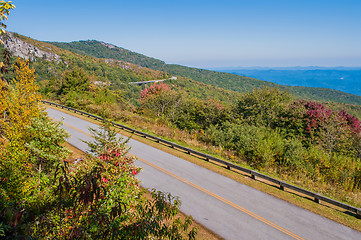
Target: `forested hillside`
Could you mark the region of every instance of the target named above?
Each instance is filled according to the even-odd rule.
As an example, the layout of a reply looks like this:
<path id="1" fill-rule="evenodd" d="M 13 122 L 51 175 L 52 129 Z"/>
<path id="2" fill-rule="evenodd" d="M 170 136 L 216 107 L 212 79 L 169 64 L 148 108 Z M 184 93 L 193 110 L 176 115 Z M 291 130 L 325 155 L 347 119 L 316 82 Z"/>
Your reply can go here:
<path id="1" fill-rule="evenodd" d="M 82 41 L 66 43 L 62 42 L 49 42 L 58 47 L 81 54 L 95 57 L 100 58 L 107 58 L 116 59 L 136 64 L 144 67 L 161 70 L 165 64 L 165 62 L 134 52 L 130 51 L 126 49 L 114 46 L 114 45 L 101 42 L 94 40 L 89 40 L 87 41 Z"/>
<path id="2" fill-rule="evenodd" d="M 102 86 L 108 86 L 110 90 L 113 90 L 125 97 L 125 101 L 137 105 L 140 94 L 141 86 L 129 84 L 129 82 L 137 82 L 149 80 L 162 79 L 170 78 L 172 75 L 163 71 L 155 70 L 122 60 L 107 59 L 78 54 L 57 47 L 49 43 L 39 41 L 14 33 L 9 33 L 9 35 L 4 37 L 6 44 L 13 46 L 15 55 L 25 56 L 33 60 L 31 64 L 35 69 L 37 76 L 37 80 L 42 87 L 42 93 L 52 99 L 61 92 L 60 89 L 65 76 L 73 71 L 80 72 L 88 78 L 88 84 L 91 88 L 98 89 Z M 180 78 L 177 80 L 168 81 L 173 87 L 200 99 L 211 97 L 230 102 L 236 98 L 236 93 L 201 83 L 190 79 Z M 69 99 L 63 96 L 62 100 L 75 107 L 77 106 L 77 99 L 89 98 L 83 95 L 88 95 L 91 93 L 85 92 L 76 95 L 71 92 L 68 94 Z M 57 58 L 57 61 L 40 56 L 33 56 L 40 51 L 44 54 L 51 53 L 53 58 Z M 13 75 L 4 76 L 11 80 Z M 15 46 L 23 46 L 24 49 L 20 49 Z M 32 53 L 27 53 L 28 49 L 32 49 Z M 85 101 L 83 104 L 92 105 Z"/>
<path id="3" fill-rule="evenodd" d="M 158 70 L 165 71 L 170 74 L 184 77 L 208 84 L 213 86 L 243 93 L 247 91 L 251 91 L 253 88 L 265 86 L 276 87 L 286 90 L 295 95 L 296 98 L 320 101 L 328 101 L 361 105 L 361 96 L 346 93 L 339 91 L 323 88 L 296 87 L 288 86 L 284 86 L 273 83 L 227 73 L 187 67 L 179 65 L 170 64 L 166 64 L 162 61 L 139 54 L 116 46 L 93 40 L 88 41 L 83 41 L 67 43 L 62 43 L 52 42 L 52 44 L 65 49 L 79 53 L 100 58 L 110 58 L 127 61 L 142 66 Z"/>

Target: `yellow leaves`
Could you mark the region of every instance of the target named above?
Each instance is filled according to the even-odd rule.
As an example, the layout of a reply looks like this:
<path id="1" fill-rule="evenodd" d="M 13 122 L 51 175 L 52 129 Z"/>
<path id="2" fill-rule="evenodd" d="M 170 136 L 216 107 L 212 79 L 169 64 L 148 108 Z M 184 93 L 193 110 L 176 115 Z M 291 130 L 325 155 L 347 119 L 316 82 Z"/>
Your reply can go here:
<path id="1" fill-rule="evenodd" d="M 12 4 L 12 1 L 8 1 L 6 2 L 2 0 L 1 2 L 0 0 L 0 10 L 1 18 L 3 18 L 3 19 L 9 14 L 9 10 L 15 8 L 15 5 Z"/>
<path id="2" fill-rule="evenodd" d="M 15 4 L 14 6 L 11 1 L 6 2 L 4 1 L 0 1 L 0 19 L 1 21 L 5 20 L 9 20 L 8 19 L 7 15 L 9 15 L 10 11 L 8 11 L 15 8 Z M 6 25 L 3 23 L 0 24 L 0 25 L 0 34 L 6 33 L 5 32 Z M 1 41 L 0 41 L 1 43 L 3 42 Z"/>
<path id="3" fill-rule="evenodd" d="M 30 124 L 30 119 L 40 116 L 40 105 L 41 97 L 38 92 L 38 87 L 35 82 L 35 77 L 34 70 L 29 68 L 29 62 L 18 59 L 16 62 L 15 67 L 16 78 L 6 88 L 0 86 L 0 113 L 2 117 L 0 124 L 3 125 L 4 130 L 9 140 L 21 139 L 25 140 L 26 136 L 25 128 Z"/>
<path id="4" fill-rule="evenodd" d="M 5 15 L 9 15 L 10 11 L 8 10 L 16 8 L 15 7 L 15 5 L 13 5 L 11 1 L 6 2 L 4 1 L 0 1 L 0 20 L 8 20 L 8 17 Z M 4 30 L 7 26 L 3 23 L 1 21 L 0 26 L 0 35 L 6 33 L 6 31 Z M 3 44 L 3 42 L 4 41 L 0 40 L 0 43 Z"/>

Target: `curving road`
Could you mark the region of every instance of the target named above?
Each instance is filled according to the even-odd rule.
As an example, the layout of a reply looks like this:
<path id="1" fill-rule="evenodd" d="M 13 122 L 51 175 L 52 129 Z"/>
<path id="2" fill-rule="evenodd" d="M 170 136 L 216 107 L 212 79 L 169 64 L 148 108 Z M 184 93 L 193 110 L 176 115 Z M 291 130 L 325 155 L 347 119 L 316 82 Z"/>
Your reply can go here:
<path id="1" fill-rule="evenodd" d="M 328 219 L 237 182 L 194 164 L 132 139 L 128 142 L 131 147 L 130 153 L 135 155 L 140 159 L 135 163 L 144 170 L 139 174 L 139 178 L 144 188 L 155 188 L 159 190 L 172 193 L 172 195 L 179 196 L 182 203 L 181 209 L 185 214 L 192 215 L 194 219 L 226 239 L 315 239 L 319 240 L 326 239 L 361 239 L 361 232 L 352 229 Z M 63 126 L 71 135 L 68 142 L 82 150 L 87 150 L 87 146 L 81 139 L 89 141 L 93 139 L 89 136 L 88 127 L 96 128 L 96 125 L 63 112 L 48 108 L 47 110 L 50 117 L 56 120 L 63 120 Z"/>

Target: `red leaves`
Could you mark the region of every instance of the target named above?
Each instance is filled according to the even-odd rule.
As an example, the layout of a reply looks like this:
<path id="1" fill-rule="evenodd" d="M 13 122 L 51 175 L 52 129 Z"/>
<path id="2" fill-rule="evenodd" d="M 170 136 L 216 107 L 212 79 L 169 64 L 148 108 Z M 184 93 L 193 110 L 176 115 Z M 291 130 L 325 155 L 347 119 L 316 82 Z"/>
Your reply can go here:
<path id="1" fill-rule="evenodd" d="M 99 155 L 98 158 L 104 161 L 109 161 L 110 160 L 110 156 L 106 154 L 101 154 L 103 155 Z"/>
<path id="2" fill-rule="evenodd" d="M 348 126 L 353 132 L 357 133 L 361 133 L 361 122 L 357 117 L 353 116 L 344 110 L 338 112 L 338 113 L 328 108 L 324 105 L 320 103 L 315 102 L 311 102 L 299 101 L 306 108 L 305 118 L 308 123 L 306 129 L 309 133 L 313 129 L 318 128 L 321 124 L 326 122 L 331 121 L 331 114 L 335 114 L 338 118 L 333 118 L 332 121 L 341 121 L 340 124 L 344 124 Z"/>
<path id="3" fill-rule="evenodd" d="M 101 182 L 107 183 L 109 180 L 103 177 L 101 180 L 103 181 Z"/>
<path id="4" fill-rule="evenodd" d="M 113 157 L 117 158 L 121 156 L 124 155 L 124 151 L 122 150 L 117 150 L 119 149 L 113 150 L 109 148 L 107 151 L 109 153 L 104 153 L 98 156 L 98 159 L 100 159 L 104 161 L 109 161 L 113 158 L 115 158 Z"/>
<path id="5" fill-rule="evenodd" d="M 304 106 L 306 109 L 306 113 L 305 113 L 308 124 L 306 130 L 310 131 L 315 128 L 319 127 L 320 123 L 323 122 L 327 121 L 330 116 L 332 112 L 332 110 L 327 108 L 322 104 L 315 102 L 306 102 L 305 101 Z"/>
<path id="6" fill-rule="evenodd" d="M 343 110 L 339 112 L 339 116 L 341 116 L 347 123 L 347 124 L 353 132 L 358 133 L 360 133 L 361 131 L 361 123 L 359 119 L 357 117 L 353 116 L 344 110 Z"/>
<path id="7" fill-rule="evenodd" d="M 149 88 L 145 88 L 145 89 L 141 91 L 141 99 L 144 99 L 153 95 L 156 95 L 164 91 L 169 91 L 171 90 L 169 86 L 170 85 L 168 85 L 164 83 L 153 83 Z"/>

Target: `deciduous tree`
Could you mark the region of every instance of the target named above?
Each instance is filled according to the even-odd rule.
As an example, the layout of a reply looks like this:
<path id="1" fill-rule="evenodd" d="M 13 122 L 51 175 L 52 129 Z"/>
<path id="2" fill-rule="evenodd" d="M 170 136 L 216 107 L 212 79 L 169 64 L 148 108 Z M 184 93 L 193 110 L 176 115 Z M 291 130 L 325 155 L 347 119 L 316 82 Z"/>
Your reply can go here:
<path id="1" fill-rule="evenodd" d="M 257 126 L 265 126 L 273 128 L 277 125 L 276 123 L 281 115 L 285 110 L 288 104 L 291 103 L 292 98 L 291 95 L 286 92 L 276 88 L 271 88 L 266 86 L 262 88 L 255 89 L 251 92 L 242 95 L 237 102 L 236 111 L 247 123 L 256 125 Z"/>

